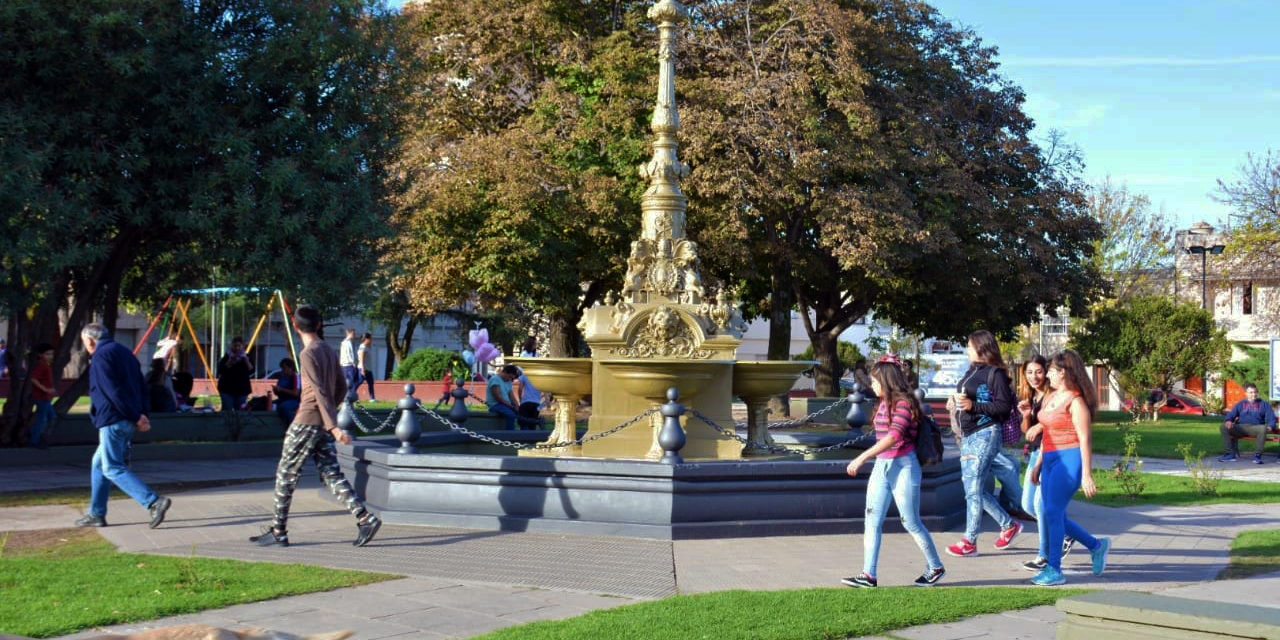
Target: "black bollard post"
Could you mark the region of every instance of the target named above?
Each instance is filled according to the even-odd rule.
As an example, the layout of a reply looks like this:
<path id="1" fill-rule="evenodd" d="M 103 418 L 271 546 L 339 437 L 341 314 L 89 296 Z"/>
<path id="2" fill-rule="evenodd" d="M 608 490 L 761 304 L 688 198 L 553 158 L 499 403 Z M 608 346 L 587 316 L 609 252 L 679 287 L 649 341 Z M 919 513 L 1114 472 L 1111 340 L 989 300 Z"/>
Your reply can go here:
<path id="1" fill-rule="evenodd" d="M 465 382 L 460 379 L 456 381 L 456 388 L 449 393 L 454 399 L 452 406 L 448 414 L 450 421 L 460 425 L 466 422 L 469 416 L 469 412 L 466 406 L 466 399 L 471 394 L 463 386 Z"/>
<path id="2" fill-rule="evenodd" d="M 862 387 L 860 383 L 855 382 L 848 397 L 851 407 L 846 417 L 846 422 L 850 426 L 851 430 L 860 431 L 867 422 L 867 418 L 864 410 L 862 404 L 865 398 L 862 392 Z"/>
<path id="3" fill-rule="evenodd" d="M 410 383 L 404 386 L 405 396 L 400 399 L 396 407 L 400 414 L 395 433 L 397 439 L 401 442 L 401 446 L 396 453 L 409 454 L 415 452 L 412 446 L 421 435 L 421 431 L 416 413 L 418 402 L 413 396 L 415 389 L 414 384 Z"/>
<path id="4" fill-rule="evenodd" d="M 343 430 L 349 433 L 354 433 L 353 428 L 355 421 L 355 416 L 353 408 L 353 404 L 357 397 L 354 390 L 349 390 L 339 407 L 336 419 L 336 425 Z"/>
<path id="5" fill-rule="evenodd" d="M 670 387 L 667 392 L 668 402 L 660 406 L 660 413 L 664 418 L 663 425 L 659 433 L 658 442 L 665 452 L 660 461 L 666 464 L 678 464 L 683 463 L 683 458 L 678 454 L 686 443 L 686 435 L 680 424 L 680 418 L 685 410 L 685 406 L 678 402 L 678 390 L 674 387 Z"/>

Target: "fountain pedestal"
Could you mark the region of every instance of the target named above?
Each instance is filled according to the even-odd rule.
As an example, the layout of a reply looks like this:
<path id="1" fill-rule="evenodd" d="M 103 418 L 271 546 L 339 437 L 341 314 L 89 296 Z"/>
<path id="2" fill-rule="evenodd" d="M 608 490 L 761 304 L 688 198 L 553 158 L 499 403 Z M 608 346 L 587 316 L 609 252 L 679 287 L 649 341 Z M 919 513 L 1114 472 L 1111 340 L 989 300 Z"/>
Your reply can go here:
<path id="1" fill-rule="evenodd" d="M 591 360 L 576 358 L 508 358 L 508 362 L 519 367 L 539 391 L 552 394 L 558 404 L 553 431 L 547 439 L 547 443 L 566 442 L 576 440 L 577 405 L 584 395 L 591 393 L 592 365 Z M 521 450 L 518 455 L 540 457 L 576 456 L 581 454 L 581 445 L 567 445 L 560 447 Z"/>

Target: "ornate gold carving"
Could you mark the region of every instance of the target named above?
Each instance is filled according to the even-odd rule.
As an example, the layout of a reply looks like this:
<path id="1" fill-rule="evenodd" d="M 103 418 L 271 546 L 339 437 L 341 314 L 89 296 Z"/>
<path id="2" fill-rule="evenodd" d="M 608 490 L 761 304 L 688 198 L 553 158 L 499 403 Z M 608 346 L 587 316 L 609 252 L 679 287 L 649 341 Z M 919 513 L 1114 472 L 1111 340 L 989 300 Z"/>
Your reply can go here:
<path id="1" fill-rule="evenodd" d="M 677 0 L 661 0 L 653 6 L 647 12 L 648 17 L 660 23 L 669 22 L 680 22 L 684 20 L 688 17 L 688 11 L 687 7 Z"/>
<path id="2" fill-rule="evenodd" d="M 645 358 L 667 357 L 697 359 L 709 359 L 713 351 L 700 349 L 700 342 L 692 328 L 686 323 L 678 312 L 663 304 L 649 314 L 643 327 L 632 337 L 627 346 L 618 349 L 618 354 L 624 357 Z"/>

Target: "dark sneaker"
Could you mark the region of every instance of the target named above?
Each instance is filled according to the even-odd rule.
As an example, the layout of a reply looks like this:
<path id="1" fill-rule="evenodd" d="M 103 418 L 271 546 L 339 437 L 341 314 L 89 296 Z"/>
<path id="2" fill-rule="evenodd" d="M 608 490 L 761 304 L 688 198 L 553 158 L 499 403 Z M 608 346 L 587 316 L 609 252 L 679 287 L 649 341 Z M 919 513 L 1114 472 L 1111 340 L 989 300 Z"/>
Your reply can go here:
<path id="1" fill-rule="evenodd" d="M 945 574 L 945 568 L 939 566 L 939 568 L 926 571 L 926 572 L 913 581 L 915 586 L 926 587 L 932 586 L 938 582 Z"/>
<path id="2" fill-rule="evenodd" d="M 1228 453 L 1218 458 L 1218 462 L 1233 462 L 1238 459 L 1238 455 L 1234 453 Z"/>
<path id="3" fill-rule="evenodd" d="M 104 516 L 100 516 L 89 514 L 87 514 L 74 522 L 76 527 L 103 527 L 108 526 Z"/>
<path id="4" fill-rule="evenodd" d="M 1253 463 L 1261 465 L 1263 462 L 1261 454 L 1255 454 L 1253 458 Z"/>
<path id="5" fill-rule="evenodd" d="M 1029 513 L 1020 509 L 1008 510 L 1009 515 L 1015 519 L 1030 522 L 1036 522 L 1036 517 Z"/>
<path id="6" fill-rule="evenodd" d="M 277 546 L 288 547 L 289 543 L 287 535 L 287 532 L 276 532 L 274 528 L 269 526 L 259 535 L 250 537 L 249 541 L 255 543 L 260 546 Z"/>
<path id="7" fill-rule="evenodd" d="M 364 521 L 357 524 L 358 528 L 358 536 L 353 542 L 353 546 L 360 547 L 364 546 L 374 538 L 380 528 L 382 521 L 376 516 L 370 514 Z"/>
<path id="8" fill-rule="evenodd" d="M 1047 560 L 1040 557 L 1038 557 L 1030 561 L 1024 562 L 1021 566 L 1028 571 L 1037 572 L 1041 571 L 1047 564 Z"/>
<path id="9" fill-rule="evenodd" d="M 858 588 L 873 588 L 877 587 L 877 582 L 875 578 L 864 573 L 861 573 L 856 576 L 842 579 L 841 583 L 847 586 Z"/>
<path id="10" fill-rule="evenodd" d="M 1065 556 L 1069 553 L 1076 543 L 1076 540 L 1070 537 L 1064 537 L 1062 548 L 1062 556 L 1066 557 Z"/>
<path id="11" fill-rule="evenodd" d="M 148 508 L 151 516 L 150 518 L 149 527 L 153 529 L 157 527 L 164 521 L 167 511 L 171 505 L 171 499 L 167 497 L 158 497 Z"/>
<path id="12" fill-rule="evenodd" d="M 994 549 L 1001 550 L 1008 548 L 1015 538 L 1022 532 L 1023 528 L 1022 524 L 1016 520 L 1007 528 L 1002 530 L 994 544 Z"/>

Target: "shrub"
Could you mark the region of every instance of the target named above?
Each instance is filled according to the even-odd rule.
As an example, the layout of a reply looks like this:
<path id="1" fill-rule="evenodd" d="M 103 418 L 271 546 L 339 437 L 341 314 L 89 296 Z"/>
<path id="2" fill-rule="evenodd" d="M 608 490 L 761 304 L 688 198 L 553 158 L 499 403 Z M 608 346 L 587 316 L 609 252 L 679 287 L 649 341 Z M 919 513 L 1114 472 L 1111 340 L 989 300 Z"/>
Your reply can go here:
<path id="1" fill-rule="evenodd" d="M 1115 461 L 1112 472 L 1112 476 L 1120 486 L 1122 492 L 1131 499 L 1140 497 L 1146 487 L 1146 483 L 1141 473 L 1144 462 L 1138 457 L 1137 449 L 1142 437 L 1127 424 L 1123 424 L 1118 427 L 1124 442 L 1124 453 L 1122 457 Z"/>
<path id="2" fill-rule="evenodd" d="M 391 378 L 395 380 L 441 380 L 446 369 L 466 369 L 466 365 L 458 353 L 442 349 L 427 348 L 413 352 L 401 361 L 393 372 Z"/>
<path id="3" fill-rule="evenodd" d="M 1191 477 L 1193 488 L 1198 494 L 1208 496 L 1216 496 L 1218 492 L 1218 487 L 1224 474 L 1222 469 L 1215 469 L 1203 462 L 1204 451 L 1193 452 L 1192 443 L 1181 443 L 1177 445 L 1177 450 L 1183 455 L 1185 464 Z"/>

